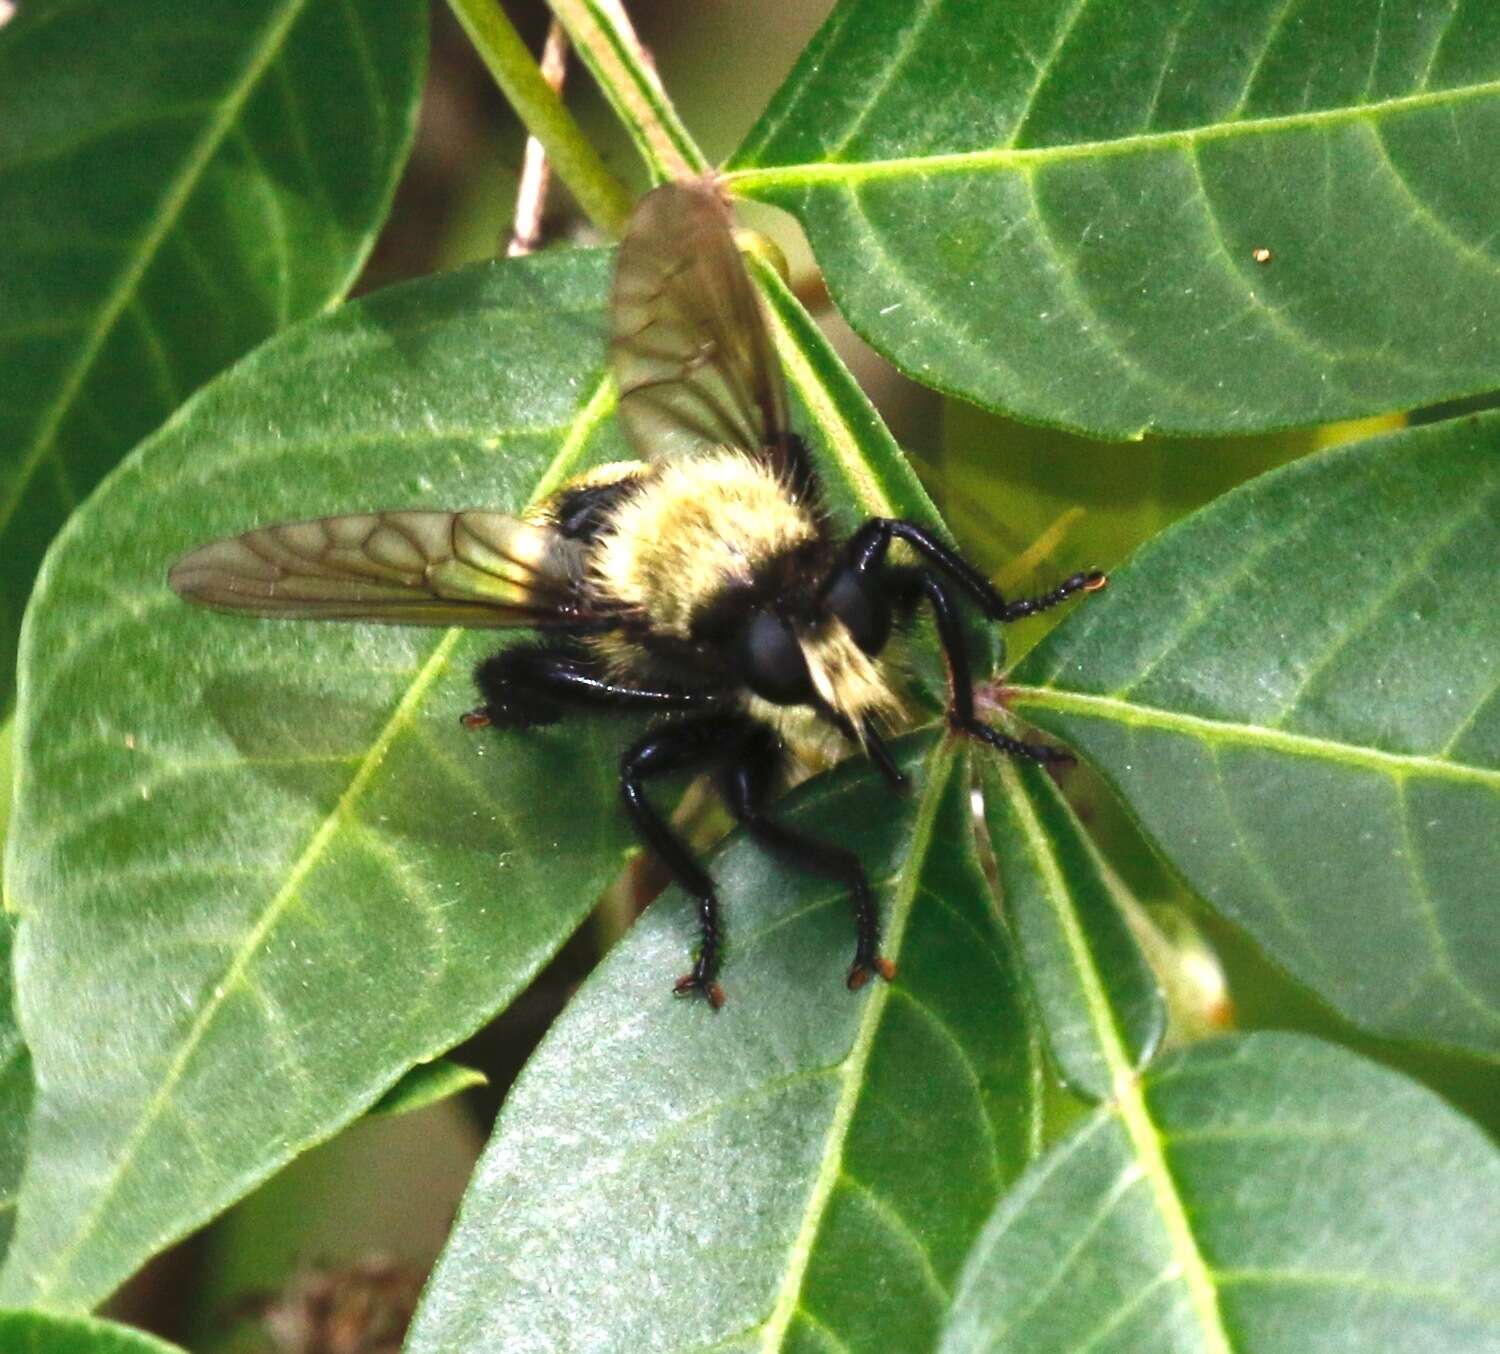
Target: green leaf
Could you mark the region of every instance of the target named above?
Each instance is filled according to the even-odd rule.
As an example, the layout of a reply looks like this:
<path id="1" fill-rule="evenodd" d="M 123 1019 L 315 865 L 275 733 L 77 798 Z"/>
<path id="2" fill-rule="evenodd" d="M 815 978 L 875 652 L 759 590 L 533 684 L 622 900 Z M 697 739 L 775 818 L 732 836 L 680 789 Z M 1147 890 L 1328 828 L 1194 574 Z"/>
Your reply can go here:
<path id="1" fill-rule="evenodd" d="M 425 1108 L 474 1087 L 487 1084 L 488 1079 L 483 1072 L 445 1058 L 416 1065 L 408 1071 L 370 1107 L 369 1114 L 391 1116 L 406 1114 Z"/>
<path id="2" fill-rule="evenodd" d="M 14 1009 L 14 981 L 12 957 L 16 920 L 9 915 L 0 917 L 0 1260 L 5 1256 L 14 1228 L 17 1200 L 28 1141 L 31 1110 L 34 1091 L 30 1056 L 17 1025 Z"/>
<path id="3" fill-rule="evenodd" d="M 401 505 L 517 507 L 576 468 L 623 454 L 603 373 L 602 307 L 610 255 L 576 251 L 448 275 L 381 294 L 286 333 L 217 381 L 123 467 L 65 529 L 43 573 L 24 637 L 17 740 L 19 787 L 6 882 L 21 914 L 21 1018 L 36 1058 L 37 1126 L 4 1293 L 9 1301 L 92 1304 L 148 1256 L 365 1109 L 410 1066 L 450 1048 L 523 987 L 585 914 L 628 845 L 612 775 L 617 739 L 599 721 L 514 739 L 466 734 L 457 717 L 474 702 L 467 668 L 496 642 L 480 634 L 261 622 L 188 608 L 165 587 L 165 569 L 186 547 L 251 525 L 343 510 Z"/>
<path id="4" fill-rule="evenodd" d="M 1118 1105 L 1101 1109 L 1033 1167 L 995 1212 L 967 1263 L 941 1347 L 945 1354 L 1022 1350 L 1032 1354 L 1150 1350 L 1184 1354 L 1342 1354 L 1354 1350 L 1479 1351 L 1500 1343 L 1500 1222 L 1488 1202 L 1500 1187 L 1500 1159 L 1483 1134 L 1429 1091 L 1344 1051 L 1301 1035 L 1264 1033 L 1196 1046 L 1159 1063 Z"/>
<path id="5" fill-rule="evenodd" d="M 919 381 L 1026 419 L 1121 437 L 1146 431 L 1239 432 L 1353 417 L 1492 389 L 1497 369 L 1492 317 L 1500 310 L 1500 251 L 1494 226 L 1500 162 L 1486 151 L 1500 129 L 1500 26 L 1487 0 L 1428 6 L 1409 0 L 1256 0 L 1230 6 L 1175 0 L 1044 0 L 986 5 L 960 0 L 843 0 L 730 164 L 732 190 L 790 209 L 801 218 L 839 306 L 866 339 Z"/>
<path id="6" fill-rule="evenodd" d="M 204 381 L 287 322 L 317 312 L 351 284 L 383 220 L 411 139 L 425 64 L 426 20 L 421 0 L 371 4 L 339 0 L 255 0 L 211 8 L 191 0 L 155 0 L 123 6 L 104 0 L 29 0 L 0 34 L 0 219 L 5 222 L 7 259 L 0 278 L 0 478 L 0 699 L 8 704 L 20 615 L 47 543 L 68 515 L 122 455 Z"/>
<path id="7" fill-rule="evenodd" d="M 604 372 L 604 303 L 613 255 L 568 251 L 427 280 L 369 298 L 279 337 L 213 384 L 113 476 L 62 535 L 41 577 L 24 640 L 18 720 L 20 787 L 6 881 L 23 921 L 21 1019 L 36 1058 L 38 1131 L 22 1194 L 15 1252 L 0 1280 L 4 1300 L 80 1306 L 98 1300 L 147 1257 L 362 1112 L 409 1067 L 451 1047 L 518 992 L 584 916 L 632 840 L 618 807 L 619 725 L 601 718 L 501 739 L 464 733 L 456 716 L 474 703 L 467 668 L 497 643 L 492 637 L 365 626 L 280 625 L 188 609 L 164 587 L 166 566 L 187 547 L 249 526 L 341 511 L 406 506 L 517 508 L 570 473 L 625 454 Z M 892 443 L 839 420 L 869 405 L 823 348 L 797 346 L 788 367 L 795 403 L 840 519 L 873 511 L 932 512 Z"/>
<path id="8" fill-rule="evenodd" d="M 1101 593 L 1048 637 L 1013 674 L 1015 706 L 1026 718 L 1066 738 L 1110 779 L 1165 855 L 1198 892 L 1349 1019 L 1373 1031 L 1496 1055 L 1500 1048 L 1500 952 L 1488 942 L 1500 856 L 1500 620 L 1489 575 L 1500 548 L 1500 414 L 1407 431 L 1315 456 L 1261 477 L 1181 522 L 1142 550 Z"/>
<path id="9" fill-rule="evenodd" d="M 982 767 L 986 818 L 992 839 L 1002 895 L 1045 1038 L 1061 1076 L 1080 1094 L 1097 1101 L 1108 1098 L 1120 1076 L 1145 1064 L 1162 1039 L 1167 1017 L 1161 991 L 1124 916 L 1124 889 L 1095 848 L 1047 772 L 1038 765 L 986 757 Z"/>
<path id="10" fill-rule="evenodd" d="M 38 1312 L 20 1311 L 0 1311 L 0 1346 L 9 1354 L 184 1354 L 178 1347 L 114 1322 L 83 1318 L 64 1318 Z"/>
<path id="11" fill-rule="evenodd" d="M 669 988 L 695 943 L 693 909 L 679 890 L 669 890 L 611 953 L 554 1026 L 508 1099 L 408 1339 L 412 1354 L 461 1354 L 522 1346 L 560 1351 L 832 1347 L 918 1349 L 933 1343 L 959 1266 L 990 1205 L 1034 1151 L 1040 1080 L 1013 964 L 975 853 L 967 760 L 928 733 L 898 743 L 899 758 L 916 773 L 913 794 L 899 798 L 861 761 L 847 762 L 782 802 L 777 818 L 855 849 L 879 888 L 885 953 L 900 965 L 898 978 L 850 995 L 842 981 L 853 949 L 853 924 L 843 887 L 790 872 L 741 835 L 711 865 L 721 890 L 730 944 L 722 1012 L 674 999 Z"/>

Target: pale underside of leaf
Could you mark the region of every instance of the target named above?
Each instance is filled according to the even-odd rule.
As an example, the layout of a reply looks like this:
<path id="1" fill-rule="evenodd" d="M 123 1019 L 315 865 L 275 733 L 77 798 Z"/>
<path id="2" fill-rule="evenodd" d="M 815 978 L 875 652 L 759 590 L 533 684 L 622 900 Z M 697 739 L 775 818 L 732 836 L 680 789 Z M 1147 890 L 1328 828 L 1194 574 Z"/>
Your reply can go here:
<path id="1" fill-rule="evenodd" d="M 510 1344 L 555 1349 L 798 1349 L 817 1332 L 859 1349 L 882 1331 L 893 1347 L 922 1348 L 935 1336 L 955 1275 L 987 1205 L 1035 1148 L 1040 1067 L 1001 930 L 973 846 L 967 755 L 926 733 L 898 743 L 893 751 L 913 778 L 914 796 L 895 800 L 866 767 L 849 762 L 780 803 L 783 823 L 825 838 L 836 823 L 855 825 L 842 839 L 863 860 L 880 901 L 883 949 L 898 963 L 897 980 L 849 994 L 838 983 L 850 939 L 846 894 L 838 883 L 791 872 L 742 835 L 711 860 L 729 930 L 725 1007 L 710 1019 L 671 1000 L 657 972 L 679 959 L 692 922 L 683 895 L 669 890 L 590 979 L 522 1076 L 473 1181 L 457 1230 L 433 1277 L 410 1339 L 414 1351 L 484 1350 Z M 854 1265 L 871 1279 L 856 1292 L 843 1278 Z"/>

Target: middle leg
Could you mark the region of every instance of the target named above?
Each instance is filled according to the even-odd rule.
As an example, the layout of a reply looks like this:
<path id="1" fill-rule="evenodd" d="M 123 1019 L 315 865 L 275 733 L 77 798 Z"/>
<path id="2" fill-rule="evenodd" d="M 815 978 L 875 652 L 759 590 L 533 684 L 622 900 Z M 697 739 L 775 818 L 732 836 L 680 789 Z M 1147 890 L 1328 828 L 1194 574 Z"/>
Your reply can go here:
<path id="1" fill-rule="evenodd" d="M 556 723 L 566 709 L 650 710 L 662 713 L 710 710 L 723 704 L 721 693 L 711 689 L 691 690 L 663 684 L 627 685 L 610 679 L 587 655 L 553 643 L 513 645 L 483 660 L 475 667 L 474 680 L 485 703 L 462 717 L 463 724 L 472 730 L 486 727 L 523 728 Z"/>
<path id="2" fill-rule="evenodd" d="M 722 945 L 722 932 L 715 886 L 707 872 L 645 794 L 644 780 L 681 771 L 699 771 L 724 762 L 744 740 L 751 726 L 741 715 L 720 715 L 655 726 L 625 752 L 621 765 L 621 789 L 625 804 L 637 828 L 680 885 L 697 902 L 701 942 L 691 970 L 676 983 L 678 995 L 700 994 L 716 1009 L 723 1004 L 724 993 L 716 979 Z"/>

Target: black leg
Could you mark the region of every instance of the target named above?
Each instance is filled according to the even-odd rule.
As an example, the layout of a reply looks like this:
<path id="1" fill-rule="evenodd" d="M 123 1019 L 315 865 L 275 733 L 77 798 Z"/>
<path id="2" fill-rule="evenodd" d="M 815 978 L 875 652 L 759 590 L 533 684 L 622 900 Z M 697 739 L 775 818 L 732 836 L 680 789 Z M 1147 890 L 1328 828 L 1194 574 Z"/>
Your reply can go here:
<path id="1" fill-rule="evenodd" d="M 675 984 L 679 995 L 701 993 L 716 1010 L 725 997 L 716 979 L 723 941 L 715 889 L 710 876 L 647 798 L 642 781 L 654 776 L 699 769 L 730 758 L 745 738 L 749 725 L 739 716 L 712 716 L 654 728 L 627 750 L 621 763 L 621 787 L 624 801 L 640 833 L 667 866 L 678 883 L 697 900 L 701 942 L 692 969 Z"/>
<path id="2" fill-rule="evenodd" d="M 1107 577 L 1100 571 L 1077 572 L 1050 591 L 1035 597 L 1020 599 L 1007 603 L 998 618 L 1002 622 L 1011 622 L 1050 609 L 1078 593 L 1096 591 L 1107 585 Z"/>
<path id="3" fill-rule="evenodd" d="M 863 986 L 873 972 L 889 980 L 895 977 L 895 965 L 879 954 L 877 907 L 863 867 L 855 853 L 806 836 L 768 818 L 763 808 L 782 754 L 775 737 L 768 730 L 756 728 L 742 743 L 739 754 L 722 775 L 721 786 L 728 806 L 755 842 L 804 871 L 841 882 L 848 888 L 855 914 L 857 937 L 855 956 L 846 983 L 852 991 Z"/>
<path id="4" fill-rule="evenodd" d="M 559 707 L 677 712 L 713 709 L 722 699 L 718 692 L 659 687 L 629 686 L 610 681 L 586 656 L 563 648 L 525 644 L 500 651 L 479 663 L 473 676 L 485 703 L 462 717 L 466 728 L 491 726 L 520 728 L 555 723 L 563 714 Z"/>
<path id="5" fill-rule="evenodd" d="M 917 524 L 898 519 L 874 518 L 864 524 L 851 540 L 847 550 L 846 562 L 862 576 L 877 575 L 883 570 L 892 539 L 902 539 L 929 563 L 959 584 L 977 603 L 988 618 L 1005 623 L 1054 607 L 1077 592 L 1097 590 L 1107 584 L 1106 576 L 1099 570 L 1077 573 L 1049 592 L 1037 597 L 1008 603 L 980 572 L 944 543 Z"/>
<path id="6" fill-rule="evenodd" d="M 943 582 L 929 573 L 924 580 L 924 590 L 934 612 L 939 636 L 948 664 L 952 690 L 952 703 L 949 713 L 950 724 L 957 730 L 976 737 L 1010 755 L 1045 763 L 1070 763 L 1073 759 L 1069 754 L 1048 746 L 1014 739 L 978 720 L 974 714 L 972 678 L 961 623 L 955 606 Z"/>
<path id="7" fill-rule="evenodd" d="M 816 507 L 821 500 L 821 491 L 811 457 L 805 442 L 798 434 L 783 431 L 775 449 L 794 496 L 803 504 Z"/>

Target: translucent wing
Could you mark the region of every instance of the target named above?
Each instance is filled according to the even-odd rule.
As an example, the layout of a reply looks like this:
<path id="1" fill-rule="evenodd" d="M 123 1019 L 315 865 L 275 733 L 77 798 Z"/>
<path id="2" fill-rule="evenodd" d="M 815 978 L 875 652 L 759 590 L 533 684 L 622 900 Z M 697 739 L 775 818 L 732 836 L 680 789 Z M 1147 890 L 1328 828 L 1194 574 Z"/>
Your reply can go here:
<path id="1" fill-rule="evenodd" d="M 637 453 L 647 459 L 678 456 L 727 445 L 778 461 L 782 458 L 787 421 L 782 379 L 758 298 L 734 241 L 728 204 L 711 182 L 668 183 L 650 192 L 637 205 L 620 248 L 612 298 L 612 363 L 620 393 L 619 413 Z"/>
<path id="2" fill-rule="evenodd" d="M 276 525 L 207 544 L 182 557 L 170 570 L 168 584 L 187 600 L 218 609 L 281 618 L 365 620 L 397 624 L 476 627 L 545 626 L 592 620 L 581 591 L 585 565 L 581 543 L 565 537 L 550 524 L 483 510 L 452 512 L 414 510 L 340 516 Z"/>

